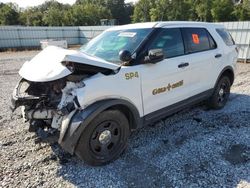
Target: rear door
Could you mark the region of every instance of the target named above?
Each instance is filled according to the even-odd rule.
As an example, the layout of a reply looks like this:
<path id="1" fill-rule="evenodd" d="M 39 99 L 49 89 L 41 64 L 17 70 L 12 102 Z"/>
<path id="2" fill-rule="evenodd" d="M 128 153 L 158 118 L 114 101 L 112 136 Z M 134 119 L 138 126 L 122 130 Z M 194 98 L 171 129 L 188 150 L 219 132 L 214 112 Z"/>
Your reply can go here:
<path id="1" fill-rule="evenodd" d="M 185 56 L 186 60 L 189 64 L 189 68 L 190 72 L 189 77 L 190 82 L 189 87 L 189 91 L 187 96 L 190 97 L 208 90 L 212 88 L 211 79 L 213 76 L 214 66 L 215 68 L 216 64 L 221 57 L 223 53 L 218 51 L 217 46 L 214 40 L 208 31 L 204 28 L 192 27 L 188 28 L 182 28 L 182 32 L 184 40 L 185 48 Z"/>
<path id="2" fill-rule="evenodd" d="M 238 51 L 236 47 L 235 43 L 232 37 L 228 31 L 224 28 L 217 28 L 216 31 L 219 35 L 222 40 L 223 40 L 223 44 L 225 44 L 224 48 L 223 46 L 223 58 L 221 58 L 223 62 L 224 66 L 229 65 L 233 65 L 235 68 L 236 64 L 238 55 Z"/>

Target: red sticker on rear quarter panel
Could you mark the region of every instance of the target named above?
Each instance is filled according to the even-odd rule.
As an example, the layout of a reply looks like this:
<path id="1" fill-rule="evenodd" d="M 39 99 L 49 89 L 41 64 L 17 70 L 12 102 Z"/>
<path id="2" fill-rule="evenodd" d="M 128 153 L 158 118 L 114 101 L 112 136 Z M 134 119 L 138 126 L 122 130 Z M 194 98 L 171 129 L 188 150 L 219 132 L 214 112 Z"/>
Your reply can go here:
<path id="1" fill-rule="evenodd" d="M 200 43 L 198 34 L 192 34 L 193 43 L 198 44 Z"/>

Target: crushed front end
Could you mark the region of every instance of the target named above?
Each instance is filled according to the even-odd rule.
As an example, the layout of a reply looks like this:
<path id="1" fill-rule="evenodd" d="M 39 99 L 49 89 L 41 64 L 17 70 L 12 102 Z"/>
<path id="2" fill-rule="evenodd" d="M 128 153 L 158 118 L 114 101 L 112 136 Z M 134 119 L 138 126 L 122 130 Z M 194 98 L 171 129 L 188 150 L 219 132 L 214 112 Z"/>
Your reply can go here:
<path id="1" fill-rule="evenodd" d="M 75 89 L 80 87 L 84 87 L 84 83 L 78 80 L 72 76 L 66 77 L 58 80 L 47 82 L 33 82 L 23 79 L 21 79 L 15 88 L 12 96 L 11 103 L 11 109 L 14 111 L 17 107 L 21 106 L 22 114 L 24 120 L 29 121 L 31 126 L 30 129 L 35 131 L 40 126 L 44 126 L 56 129 L 60 129 L 61 124 L 64 116 L 66 116 L 77 108 L 79 107 L 76 97 L 70 93 Z M 83 78 L 77 78 L 81 80 Z"/>
<path id="2" fill-rule="evenodd" d="M 74 50 L 69 50 L 51 46 L 49 46 L 42 51 L 29 61 L 25 62 L 19 71 L 19 75 L 23 78 L 18 83 L 13 92 L 11 102 L 11 107 L 12 111 L 21 106 L 22 115 L 25 122 L 29 122 L 30 124 L 29 130 L 34 132 L 42 130 L 54 133 L 60 132 L 60 136 L 58 140 L 59 144 L 61 144 L 68 129 L 71 124 L 72 117 L 79 111 L 84 109 L 84 105 L 82 101 L 78 101 L 79 98 L 83 99 L 84 92 L 81 91 L 85 86 L 84 82 L 89 79 L 94 79 L 94 76 L 101 76 L 114 74 L 119 67 L 119 66 L 105 61 L 99 58 Z"/>

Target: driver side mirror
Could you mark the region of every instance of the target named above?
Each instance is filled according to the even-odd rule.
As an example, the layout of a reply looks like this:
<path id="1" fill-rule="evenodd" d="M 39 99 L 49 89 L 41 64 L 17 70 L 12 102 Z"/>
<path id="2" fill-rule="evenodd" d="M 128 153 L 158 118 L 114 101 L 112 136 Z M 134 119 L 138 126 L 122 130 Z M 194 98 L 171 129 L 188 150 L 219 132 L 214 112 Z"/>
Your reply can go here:
<path id="1" fill-rule="evenodd" d="M 163 49 L 151 49 L 150 51 L 149 49 L 148 56 L 145 57 L 145 63 L 152 63 L 154 64 L 159 62 L 163 60 L 164 58 L 164 54 Z"/>
<path id="2" fill-rule="evenodd" d="M 119 53 L 119 57 L 122 62 L 130 62 L 132 60 L 132 56 L 130 52 L 131 51 L 125 50 L 121 50 Z"/>

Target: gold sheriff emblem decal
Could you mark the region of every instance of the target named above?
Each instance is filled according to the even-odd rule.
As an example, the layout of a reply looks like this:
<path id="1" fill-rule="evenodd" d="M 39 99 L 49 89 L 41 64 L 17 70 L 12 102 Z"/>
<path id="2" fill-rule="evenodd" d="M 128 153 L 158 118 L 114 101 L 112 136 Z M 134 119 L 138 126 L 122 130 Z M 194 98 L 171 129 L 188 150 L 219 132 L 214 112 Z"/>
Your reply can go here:
<path id="1" fill-rule="evenodd" d="M 183 85 L 184 83 L 184 82 L 182 79 L 181 81 L 171 84 L 170 83 L 166 86 L 165 87 L 157 88 L 152 91 L 153 96 L 154 95 L 166 92 L 179 87 Z"/>

